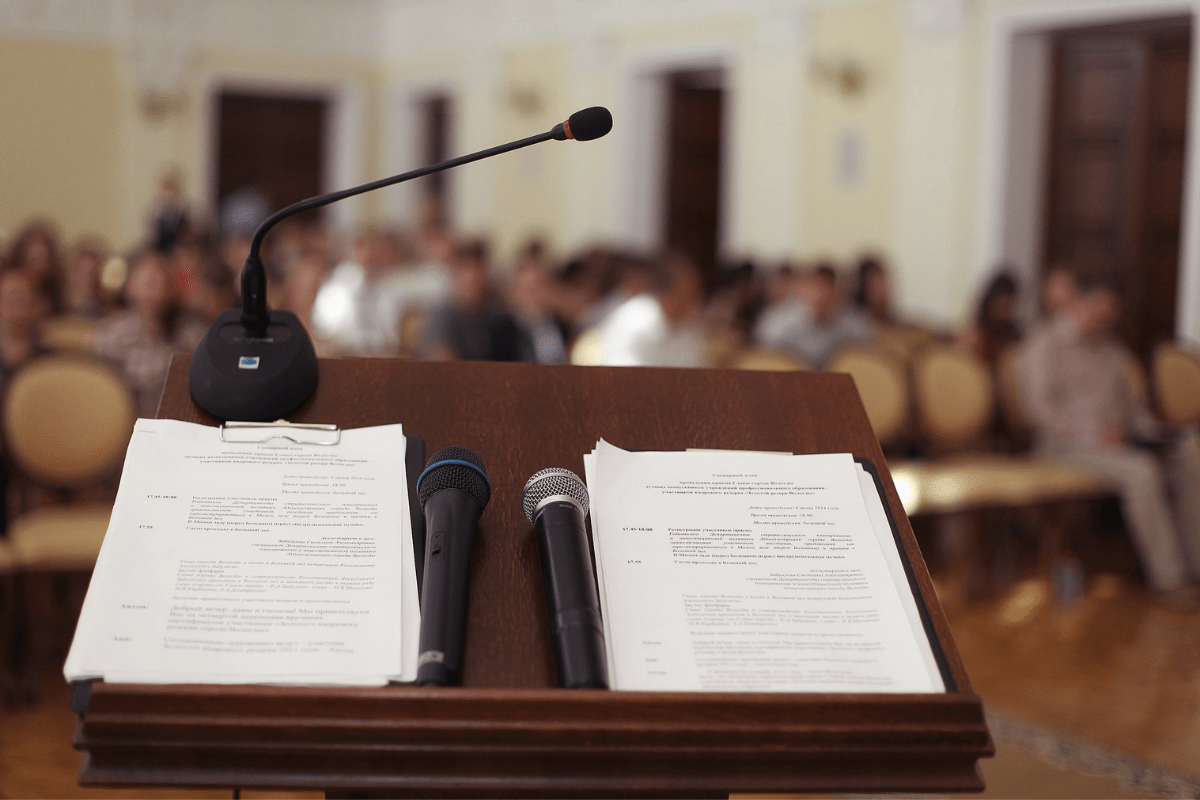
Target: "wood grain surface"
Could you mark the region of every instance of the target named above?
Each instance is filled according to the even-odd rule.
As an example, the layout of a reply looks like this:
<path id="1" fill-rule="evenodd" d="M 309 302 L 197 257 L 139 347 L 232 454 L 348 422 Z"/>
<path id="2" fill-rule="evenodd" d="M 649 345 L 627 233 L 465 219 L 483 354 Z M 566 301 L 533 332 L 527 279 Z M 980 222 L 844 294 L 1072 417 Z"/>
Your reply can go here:
<path id="1" fill-rule="evenodd" d="M 614 368 L 360 359 L 323 359 L 317 393 L 292 421 L 331 422 L 347 428 L 398 422 L 426 439 L 429 454 L 447 445 L 465 445 L 480 454 L 493 484 L 493 497 L 481 518 L 473 552 L 462 688 L 338 689 L 97 684 L 76 733 L 76 746 L 86 752 L 80 780 L 98 784 L 227 786 L 372 790 L 392 796 L 718 796 L 747 791 L 962 791 L 982 788 L 975 761 L 993 752 L 990 737 L 874 436 L 850 377 L 836 374 Z M 523 484 L 538 469 L 559 465 L 583 473 L 582 457 L 601 437 L 622 448 L 656 450 L 711 448 L 850 453 L 878 464 L 884 488 L 958 690 L 944 695 L 863 695 L 582 692 L 556 689 L 536 545 L 519 505 Z M 192 402 L 187 389 L 188 357 L 175 358 L 158 416 L 217 424 Z"/>

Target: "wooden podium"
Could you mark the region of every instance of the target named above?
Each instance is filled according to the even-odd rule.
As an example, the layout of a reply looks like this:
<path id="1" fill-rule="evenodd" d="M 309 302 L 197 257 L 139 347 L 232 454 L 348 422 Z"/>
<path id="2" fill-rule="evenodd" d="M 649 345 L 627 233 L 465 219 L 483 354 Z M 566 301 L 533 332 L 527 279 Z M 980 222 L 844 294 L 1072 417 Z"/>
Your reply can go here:
<path id="1" fill-rule="evenodd" d="M 254 686 L 95 684 L 75 732 L 75 746 L 84 752 L 79 781 L 87 785 L 324 789 L 330 796 L 723 797 L 731 793 L 961 791 L 983 789 L 976 761 L 994 752 L 979 697 L 973 693 L 876 440 L 850 377 L 838 374 L 754 372 L 323 359 L 317 393 L 292 420 L 336 423 L 345 428 L 401 422 L 407 432 L 425 436 L 429 453 L 455 443 L 479 452 L 493 481 L 494 494 L 480 521 L 473 554 L 463 687 L 297 688 Z M 520 507 L 522 485 L 537 469 L 561 465 L 582 474 L 582 457 L 600 437 L 627 449 L 677 450 L 691 447 L 855 454 L 875 462 L 954 685 L 946 694 L 653 693 L 561 690 L 556 687 L 536 543 Z M 158 416 L 216 424 L 192 402 L 187 385 L 189 358 L 175 357 Z"/>

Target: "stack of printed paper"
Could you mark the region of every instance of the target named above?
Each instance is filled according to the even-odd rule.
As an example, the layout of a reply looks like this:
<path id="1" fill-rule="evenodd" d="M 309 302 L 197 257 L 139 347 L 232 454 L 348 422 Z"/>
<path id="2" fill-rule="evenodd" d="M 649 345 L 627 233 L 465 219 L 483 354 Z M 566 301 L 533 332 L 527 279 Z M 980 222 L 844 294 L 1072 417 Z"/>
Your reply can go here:
<path id="1" fill-rule="evenodd" d="M 862 692 L 940 692 L 946 689 L 873 476 L 847 454 L 803 455 L 737 452 L 626 452 L 601 440 L 585 459 L 595 553 L 612 689 L 634 690 Z"/>
<path id="2" fill-rule="evenodd" d="M 101 678 L 111 682 L 332 684 L 371 685 L 414 679 L 420 619 L 405 469 L 405 440 L 400 425 L 343 431 L 337 444 L 273 440 L 225 442 L 216 428 L 176 421 L 142 419 L 137 422 L 128 451 L 116 503 L 64 671 L 68 679 Z"/>

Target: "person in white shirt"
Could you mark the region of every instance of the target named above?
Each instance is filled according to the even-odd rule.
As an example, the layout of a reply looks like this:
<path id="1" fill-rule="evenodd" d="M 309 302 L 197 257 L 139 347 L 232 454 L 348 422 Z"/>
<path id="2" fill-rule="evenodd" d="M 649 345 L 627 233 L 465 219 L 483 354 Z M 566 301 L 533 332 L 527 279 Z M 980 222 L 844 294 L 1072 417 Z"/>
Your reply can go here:
<path id="1" fill-rule="evenodd" d="M 315 335 L 343 354 L 363 356 L 393 356 L 400 351 L 400 324 L 405 314 L 413 307 L 429 307 L 445 299 L 451 292 L 444 265 L 428 262 L 409 267 L 401 266 L 398 246 L 393 236 L 383 230 L 370 230 L 360 236 L 348 260 L 335 266 L 319 290 L 313 306 L 312 319 Z"/>

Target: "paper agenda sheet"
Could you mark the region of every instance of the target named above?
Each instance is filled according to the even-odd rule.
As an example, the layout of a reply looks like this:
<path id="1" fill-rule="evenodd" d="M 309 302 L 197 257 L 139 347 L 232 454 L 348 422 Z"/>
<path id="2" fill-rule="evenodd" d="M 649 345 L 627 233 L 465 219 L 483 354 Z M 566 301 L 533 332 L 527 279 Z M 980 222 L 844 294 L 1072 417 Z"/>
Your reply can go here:
<path id="1" fill-rule="evenodd" d="M 945 688 L 872 476 L 846 454 L 800 456 L 735 452 L 628 452 L 601 441 L 585 461 L 610 676 L 613 689 L 673 691 L 943 692 Z"/>
<path id="2" fill-rule="evenodd" d="M 259 442 L 222 442 L 216 428 L 171 420 L 137 420 L 110 524 L 91 582 L 64 671 L 68 680 L 100 677 L 111 682 L 184 682 L 382 685 L 390 680 L 414 679 L 420 619 L 404 460 L 406 442 L 400 425 L 345 430 L 336 446 L 301 444 L 282 439 Z"/>

